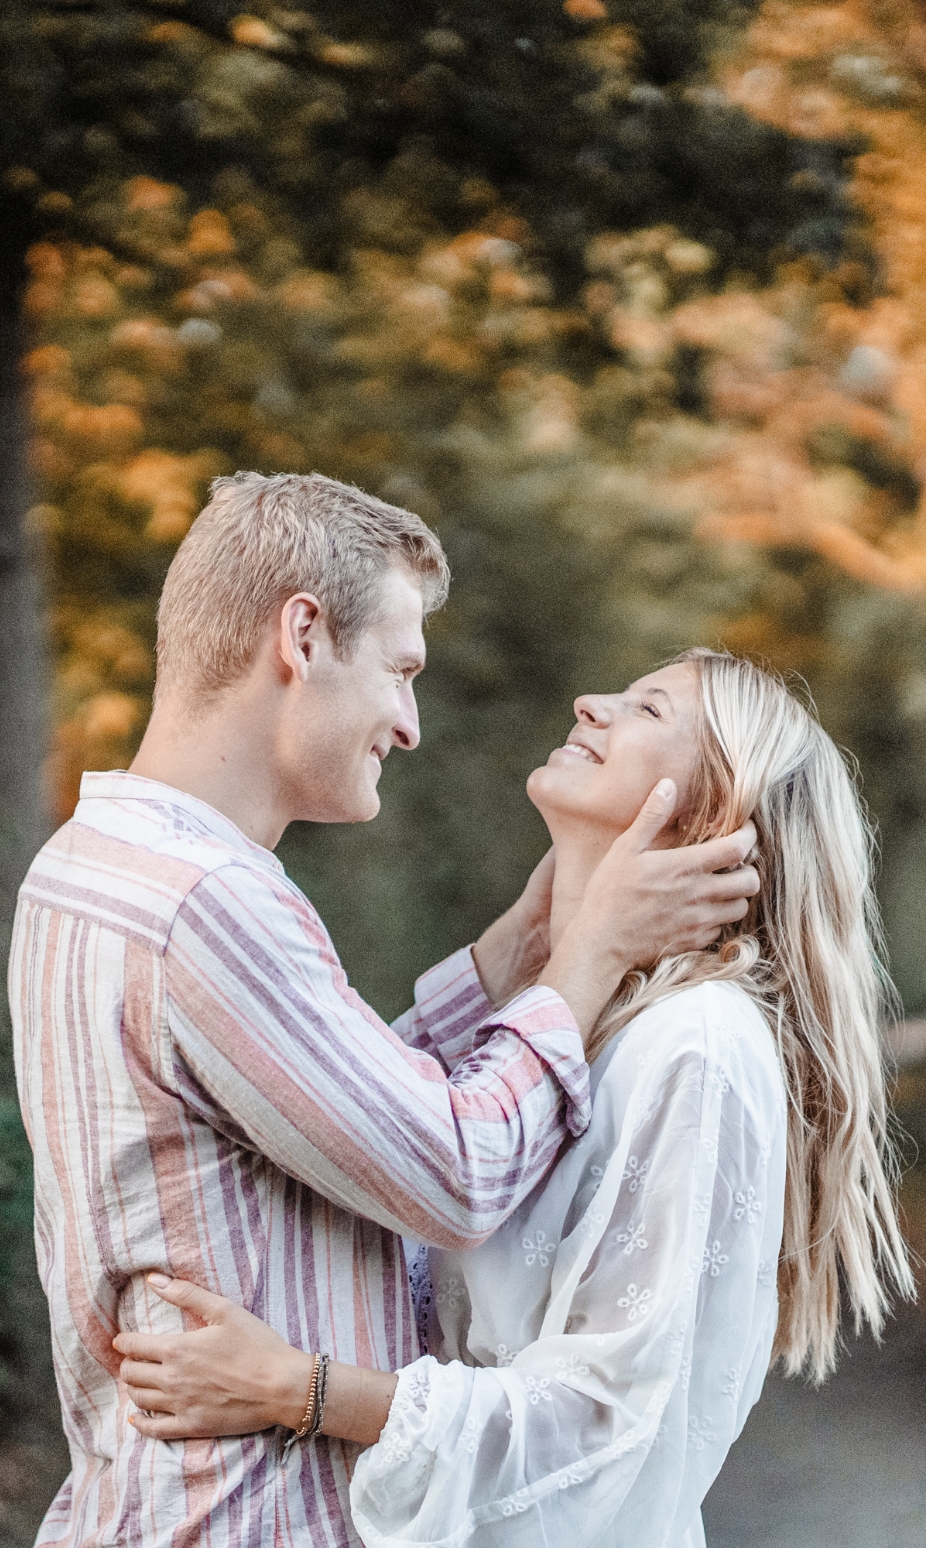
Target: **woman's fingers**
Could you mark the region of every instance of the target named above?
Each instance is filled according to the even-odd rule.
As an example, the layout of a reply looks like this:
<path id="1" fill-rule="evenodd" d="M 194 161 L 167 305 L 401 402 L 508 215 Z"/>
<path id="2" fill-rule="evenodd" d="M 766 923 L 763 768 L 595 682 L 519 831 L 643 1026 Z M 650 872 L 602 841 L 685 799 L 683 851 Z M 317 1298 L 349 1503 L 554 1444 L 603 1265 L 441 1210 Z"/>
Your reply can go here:
<path id="1" fill-rule="evenodd" d="M 148 1363 L 125 1358 L 120 1365 L 120 1379 L 127 1385 L 165 1390 L 165 1379 L 166 1371 L 164 1365 Z"/>
<path id="2" fill-rule="evenodd" d="M 234 1303 L 191 1282 L 177 1278 L 172 1278 L 160 1272 L 148 1274 L 147 1282 L 160 1298 L 199 1317 L 207 1325 L 215 1324 L 237 1310 Z"/>
<path id="3" fill-rule="evenodd" d="M 185 1427 L 169 1414 L 150 1414 L 139 1412 L 130 1416 L 130 1422 L 136 1431 L 147 1438 L 166 1440 L 174 1440 L 188 1438 L 199 1438 L 191 1435 L 189 1427 Z"/>
<path id="4" fill-rule="evenodd" d="M 173 1415 L 174 1410 L 167 1396 L 159 1389 L 132 1385 L 126 1389 L 131 1400 L 140 1410 L 167 1413 Z"/>
<path id="5" fill-rule="evenodd" d="M 121 1332 L 113 1341 L 113 1347 L 123 1356 L 155 1363 L 160 1363 L 171 1356 L 175 1335 L 152 1335 L 133 1332 Z"/>

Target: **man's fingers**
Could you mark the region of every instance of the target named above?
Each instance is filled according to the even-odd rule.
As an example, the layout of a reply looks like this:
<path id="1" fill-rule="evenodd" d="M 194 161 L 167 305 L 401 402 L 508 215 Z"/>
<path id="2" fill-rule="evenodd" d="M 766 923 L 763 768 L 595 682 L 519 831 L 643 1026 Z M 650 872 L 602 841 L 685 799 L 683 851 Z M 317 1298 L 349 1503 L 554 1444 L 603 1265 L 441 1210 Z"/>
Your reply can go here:
<path id="1" fill-rule="evenodd" d="M 147 1282 L 160 1298 L 187 1311 L 191 1311 L 205 1323 L 210 1325 L 220 1321 L 229 1309 L 230 1303 L 224 1298 L 214 1294 L 191 1282 L 157 1272 L 149 1274 Z"/>
<path id="2" fill-rule="evenodd" d="M 722 904 L 731 899 L 750 899 L 760 891 L 760 881 L 758 873 L 752 866 L 742 866 L 733 871 L 711 874 L 704 879 L 703 896 L 704 900 L 710 903 Z"/>
<path id="3" fill-rule="evenodd" d="M 721 904 L 715 904 L 710 911 L 712 918 L 710 923 L 720 926 L 742 920 L 748 912 L 749 906 L 748 899 L 741 897 L 735 897 Z"/>
<path id="4" fill-rule="evenodd" d="M 734 898 L 722 903 L 704 907 L 698 911 L 698 917 L 691 925 L 682 950 L 701 950 L 712 944 L 716 939 L 725 925 L 738 922 L 744 918 L 748 911 L 748 901 L 743 898 Z"/>
<path id="5" fill-rule="evenodd" d="M 674 811 L 677 798 L 677 787 L 671 779 L 665 778 L 658 782 L 647 798 L 633 823 L 622 837 L 623 843 L 631 842 L 634 852 L 640 853 L 649 848 Z"/>
<path id="6" fill-rule="evenodd" d="M 729 869 L 741 865 L 756 843 L 757 834 L 754 824 L 750 821 L 735 833 L 706 841 L 702 844 L 691 846 L 687 852 L 687 857 L 693 870 L 714 872 Z"/>

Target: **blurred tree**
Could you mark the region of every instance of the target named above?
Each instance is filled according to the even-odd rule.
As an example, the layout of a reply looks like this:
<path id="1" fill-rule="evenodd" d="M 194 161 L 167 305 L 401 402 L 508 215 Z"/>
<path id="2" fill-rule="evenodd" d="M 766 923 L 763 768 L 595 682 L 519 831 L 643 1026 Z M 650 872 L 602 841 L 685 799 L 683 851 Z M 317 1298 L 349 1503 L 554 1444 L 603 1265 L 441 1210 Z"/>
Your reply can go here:
<path id="1" fill-rule="evenodd" d="M 386 767 L 384 813 L 372 828 L 289 833 L 283 856 L 327 916 L 357 984 L 385 1010 L 399 1009 L 414 973 L 505 905 L 544 837 L 523 796 L 523 777 L 565 730 L 576 691 L 624 680 L 692 639 L 721 639 L 808 675 L 832 731 L 859 751 L 891 861 L 886 892 L 909 1003 L 926 1003 L 921 956 L 897 921 L 915 918 L 926 848 L 926 663 L 919 502 L 926 419 L 922 395 L 920 79 L 913 0 L 892 10 L 804 3 L 745 6 L 726 0 L 546 0 L 408 5 L 393 0 L 238 8 L 222 0 L 9 2 L 0 21 L 7 116 L 0 131 L 10 246 L 27 257 L 27 354 L 40 499 L 17 526 L 44 545 L 53 654 L 55 738 L 48 781 L 59 818 L 71 811 L 82 769 L 126 762 L 144 723 L 151 686 L 154 604 L 167 565 L 215 474 L 239 468 L 324 470 L 410 505 L 439 526 L 456 572 L 452 602 L 430 629 L 431 664 L 422 685 L 423 749 Z M 365 904 L 344 880 L 362 868 Z"/>

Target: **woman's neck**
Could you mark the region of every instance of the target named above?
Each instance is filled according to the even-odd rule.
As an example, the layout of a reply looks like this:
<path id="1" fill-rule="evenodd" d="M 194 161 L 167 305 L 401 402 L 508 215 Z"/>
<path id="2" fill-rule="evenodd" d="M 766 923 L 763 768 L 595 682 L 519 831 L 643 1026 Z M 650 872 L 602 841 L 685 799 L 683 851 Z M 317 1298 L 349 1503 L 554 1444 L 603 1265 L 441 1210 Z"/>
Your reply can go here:
<path id="1" fill-rule="evenodd" d="M 548 822 L 555 847 L 555 871 L 552 892 L 550 922 L 550 945 L 553 950 L 578 910 L 590 877 L 618 835 L 616 831 L 592 826 L 569 824 L 561 827 Z"/>

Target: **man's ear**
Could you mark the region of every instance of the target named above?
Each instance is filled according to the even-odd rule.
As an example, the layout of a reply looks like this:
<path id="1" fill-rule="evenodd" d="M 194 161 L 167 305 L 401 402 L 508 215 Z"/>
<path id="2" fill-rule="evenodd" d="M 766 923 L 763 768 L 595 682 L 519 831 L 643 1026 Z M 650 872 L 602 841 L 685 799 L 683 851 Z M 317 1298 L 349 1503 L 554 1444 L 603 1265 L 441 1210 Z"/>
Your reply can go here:
<path id="1" fill-rule="evenodd" d="M 284 667 L 301 681 L 305 681 L 310 667 L 317 658 L 320 649 L 331 644 L 330 635 L 319 600 L 310 593 L 298 593 L 286 599 L 281 610 L 279 634 L 279 654 Z"/>

